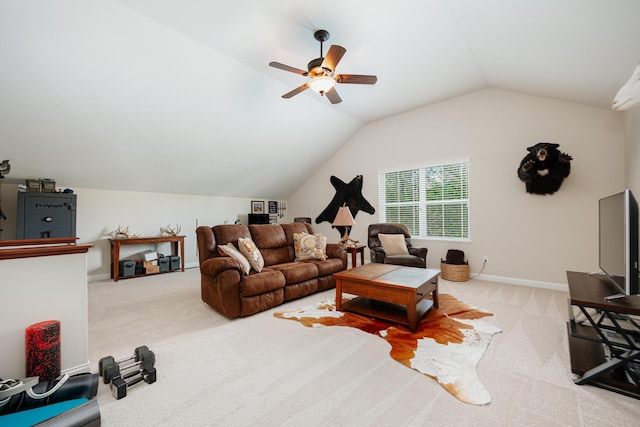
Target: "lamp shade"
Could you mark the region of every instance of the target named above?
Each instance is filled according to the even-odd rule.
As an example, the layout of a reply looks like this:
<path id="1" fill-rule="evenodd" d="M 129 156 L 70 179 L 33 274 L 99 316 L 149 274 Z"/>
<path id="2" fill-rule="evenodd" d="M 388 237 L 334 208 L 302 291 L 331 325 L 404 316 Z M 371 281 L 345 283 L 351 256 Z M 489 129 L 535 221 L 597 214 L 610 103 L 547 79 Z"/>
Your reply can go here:
<path id="1" fill-rule="evenodd" d="M 324 93 L 331 89 L 336 83 L 334 79 L 330 77 L 326 76 L 320 76 L 314 78 L 308 83 L 310 88 L 316 92 L 320 94 Z"/>
<path id="2" fill-rule="evenodd" d="M 332 224 L 334 226 L 350 226 L 357 225 L 348 207 L 345 206 L 340 207 Z"/>

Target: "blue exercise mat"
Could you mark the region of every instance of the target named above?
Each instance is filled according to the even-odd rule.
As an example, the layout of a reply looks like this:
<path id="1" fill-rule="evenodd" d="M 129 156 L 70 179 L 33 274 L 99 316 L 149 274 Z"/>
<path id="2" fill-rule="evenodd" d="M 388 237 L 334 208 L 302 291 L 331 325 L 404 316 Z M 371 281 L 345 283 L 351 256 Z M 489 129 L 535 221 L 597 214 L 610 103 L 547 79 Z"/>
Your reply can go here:
<path id="1" fill-rule="evenodd" d="M 86 403 L 90 399 L 84 398 L 79 399 L 74 399 L 53 404 L 0 416 L 0 427 L 29 427 L 49 419 L 74 408 Z"/>

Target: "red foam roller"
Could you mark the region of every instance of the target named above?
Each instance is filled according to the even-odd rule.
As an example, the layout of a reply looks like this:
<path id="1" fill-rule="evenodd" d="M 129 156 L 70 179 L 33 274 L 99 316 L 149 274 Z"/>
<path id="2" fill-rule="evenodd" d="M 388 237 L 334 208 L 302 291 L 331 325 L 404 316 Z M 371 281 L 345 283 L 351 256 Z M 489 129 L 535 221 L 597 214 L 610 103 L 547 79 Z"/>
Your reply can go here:
<path id="1" fill-rule="evenodd" d="M 40 382 L 53 380 L 60 376 L 61 368 L 60 343 L 60 321 L 55 320 L 51 320 L 34 324 L 26 328 L 25 334 L 26 338 L 25 348 L 26 352 L 26 377 L 36 376 L 40 376 Z"/>

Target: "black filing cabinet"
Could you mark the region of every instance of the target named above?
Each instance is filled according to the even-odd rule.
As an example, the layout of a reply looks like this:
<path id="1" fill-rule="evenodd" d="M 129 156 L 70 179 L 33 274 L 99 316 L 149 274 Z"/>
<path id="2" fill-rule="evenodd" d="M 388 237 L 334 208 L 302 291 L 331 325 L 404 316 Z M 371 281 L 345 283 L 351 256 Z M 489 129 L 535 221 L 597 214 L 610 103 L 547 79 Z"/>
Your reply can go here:
<path id="1" fill-rule="evenodd" d="M 17 239 L 53 238 L 76 237 L 76 195 L 67 193 L 26 192 L 18 192 L 17 219 Z"/>

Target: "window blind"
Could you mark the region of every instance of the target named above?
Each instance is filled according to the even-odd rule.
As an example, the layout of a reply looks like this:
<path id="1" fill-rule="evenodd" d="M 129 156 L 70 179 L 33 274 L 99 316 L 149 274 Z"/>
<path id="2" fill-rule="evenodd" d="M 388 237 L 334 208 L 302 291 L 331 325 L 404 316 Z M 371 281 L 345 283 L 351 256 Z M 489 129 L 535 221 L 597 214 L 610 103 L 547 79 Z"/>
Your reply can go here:
<path id="1" fill-rule="evenodd" d="M 400 171 L 379 173 L 379 217 L 381 222 L 394 222 L 406 225 L 413 237 L 453 239 L 469 239 L 469 162 L 465 162 Z"/>

